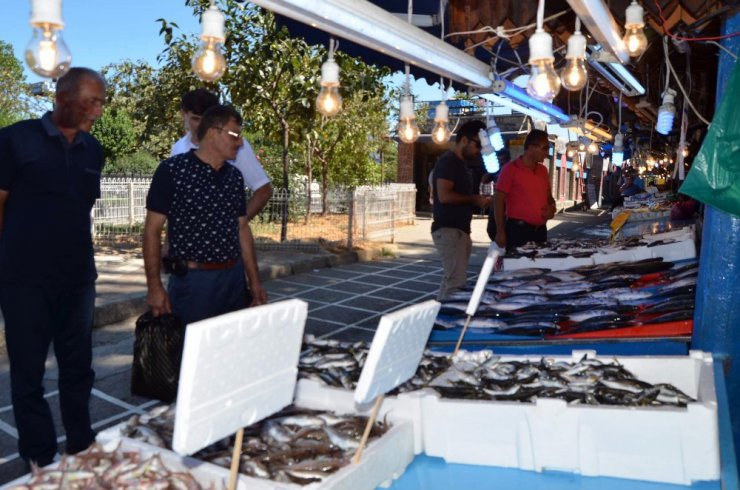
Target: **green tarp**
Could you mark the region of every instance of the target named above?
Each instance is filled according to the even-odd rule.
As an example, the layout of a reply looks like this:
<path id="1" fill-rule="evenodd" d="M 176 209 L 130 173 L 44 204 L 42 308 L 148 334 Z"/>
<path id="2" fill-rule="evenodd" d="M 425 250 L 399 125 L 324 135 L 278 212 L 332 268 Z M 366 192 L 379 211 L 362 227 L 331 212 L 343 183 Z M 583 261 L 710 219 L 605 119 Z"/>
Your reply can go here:
<path id="1" fill-rule="evenodd" d="M 707 204 L 740 218 L 740 63 L 735 63 L 735 66 L 721 102 L 699 152 L 694 160 L 692 167 L 679 191 Z"/>

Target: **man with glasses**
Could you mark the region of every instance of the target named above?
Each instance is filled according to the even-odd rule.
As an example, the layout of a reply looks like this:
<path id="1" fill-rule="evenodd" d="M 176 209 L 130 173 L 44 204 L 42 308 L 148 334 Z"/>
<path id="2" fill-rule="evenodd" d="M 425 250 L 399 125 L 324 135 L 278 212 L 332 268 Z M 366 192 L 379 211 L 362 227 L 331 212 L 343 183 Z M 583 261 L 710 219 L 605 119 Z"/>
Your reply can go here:
<path id="1" fill-rule="evenodd" d="M 253 297 L 252 306 L 267 303 L 267 296 L 261 285 L 252 235 L 247 216 L 245 187 L 241 173 L 231 163 L 243 142 L 241 135 L 242 117 L 233 107 L 218 105 L 206 110 L 200 122 L 197 135 L 200 144 L 199 149 L 164 160 L 156 170 L 147 197 L 147 211 L 144 234 L 144 258 L 148 292 L 147 301 L 155 317 L 166 312 L 177 314 L 186 324 L 248 307 L 245 293 L 248 277 Z M 168 224 L 169 251 L 165 263 L 171 275 L 166 292 L 160 278 L 161 234 L 165 220 Z"/>
<path id="2" fill-rule="evenodd" d="M 547 220 L 553 218 L 556 210 L 555 202 L 551 192 L 548 169 L 541 163 L 549 156 L 549 141 L 546 131 L 533 129 L 525 139 L 523 155 L 505 165 L 501 171 L 493 198 L 494 214 L 497 229 L 495 241 L 499 246 L 510 251 L 529 242 L 543 243 L 547 241 Z"/>
<path id="3" fill-rule="evenodd" d="M 242 174 L 246 187 L 251 190 L 252 194 L 247 205 L 247 218 L 250 220 L 260 212 L 272 196 L 273 189 L 269 179 L 256 157 L 248 141 L 242 137 L 242 145 L 230 163 L 238 169 Z M 181 99 L 181 116 L 187 133 L 174 144 L 171 150 L 171 157 L 198 148 L 199 142 L 197 135 L 200 122 L 205 111 L 211 107 L 220 104 L 217 95 L 207 90 L 201 88 L 185 93 Z"/>
<path id="4" fill-rule="evenodd" d="M 472 241 L 470 237 L 472 215 L 475 208 L 487 208 L 490 204 L 490 197 L 474 194 L 472 176 L 468 168 L 468 163 L 481 164 L 481 143 L 478 135 L 480 130 L 487 127 L 480 119 L 464 123 L 458 130 L 455 144 L 452 150 L 445 152 L 438 160 L 434 168 L 433 189 L 433 213 L 432 236 L 436 248 L 440 255 L 443 268 L 443 275 L 437 299 L 443 299 L 466 284 L 468 262 L 472 249 Z"/>

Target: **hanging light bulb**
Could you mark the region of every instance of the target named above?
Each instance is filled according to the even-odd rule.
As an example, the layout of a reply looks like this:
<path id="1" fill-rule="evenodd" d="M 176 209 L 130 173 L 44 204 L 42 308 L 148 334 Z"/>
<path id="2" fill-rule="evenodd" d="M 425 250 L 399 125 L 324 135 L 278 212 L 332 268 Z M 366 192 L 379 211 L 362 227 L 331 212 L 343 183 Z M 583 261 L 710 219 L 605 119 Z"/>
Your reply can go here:
<path id="1" fill-rule="evenodd" d="M 213 82 L 221 78 L 226 70 L 226 61 L 222 53 L 222 44 L 225 40 L 224 26 L 225 20 L 223 15 L 213 2 L 212 2 L 209 8 L 202 14 L 201 21 L 201 46 L 192 58 L 192 68 L 196 75 L 202 80 L 208 82 Z"/>
<path id="2" fill-rule="evenodd" d="M 33 27 L 33 35 L 25 50 L 25 60 L 30 69 L 42 77 L 59 78 L 67 72 L 71 65 L 71 55 L 61 35 L 61 30 L 64 26 L 61 14 L 61 0 L 32 0 L 32 10 L 30 23 Z"/>
<path id="3" fill-rule="evenodd" d="M 444 144 L 449 141 L 451 134 L 448 124 L 449 120 L 448 118 L 449 108 L 443 99 L 435 108 L 434 126 L 432 130 L 432 140 L 437 144 Z"/>
<path id="4" fill-rule="evenodd" d="M 688 146 L 684 146 L 682 150 L 682 154 L 684 158 L 689 156 L 689 150 Z"/>
<path id="5" fill-rule="evenodd" d="M 593 155 L 598 153 L 599 152 L 599 148 L 597 144 L 596 146 L 596 143 L 592 141 L 588 146 L 587 149 L 588 153 Z"/>
<path id="6" fill-rule="evenodd" d="M 552 37 L 542 29 L 538 29 L 529 39 L 531 72 L 529 80 L 527 84 L 527 92 L 533 97 L 541 101 L 550 102 L 556 96 L 559 91 L 561 82 L 554 69 L 553 63 L 554 59 L 552 52 Z"/>
<path id="7" fill-rule="evenodd" d="M 494 151 L 490 153 L 482 156 L 486 172 L 491 173 L 497 173 L 500 169 L 500 163 L 497 155 Z"/>
<path id="8" fill-rule="evenodd" d="M 623 162 L 624 156 L 624 149 L 623 142 L 624 136 L 620 133 L 615 134 L 615 141 L 614 145 L 612 149 L 612 163 L 616 166 L 621 166 Z"/>
<path id="9" fill-rule="evenodd" d="M 397 130 L 401 141 L 408 144 L 413 143 L 418 139 L 420 132 L 419 128 L 416 122 L 413 104 L 413 98 L 409 95 L 405 95 L 401 97 L 400 106 L 400 113 L 399 122 Z"/>
<path id="10" fill-rule="evenodd" d="M 493 150 L 497 152 L 503 150 L 505 146 L 501 131 L 496 124 L 495 120 L 492 116 L 489 120 L 489 124 L 487 130 L 487 135 Z"/>
<path id="11" fill-rule="evenodd" d="M 572 145 L 569 144 L 567 148 L 566 155 L 569 158 L 573 159 L 577 153 L 576 148 Z"/>
<path id="12" fill-rule="evenodd" d="M 316 102 L 317 111 L 323 115 L 329 117 L 333 116 L 340 112 L 342 108 L 342 99 L 339 93 L 339 66 L 334 60 L 334 51 L 335 47 L 334 42 L 332 38 L 330 45 L 327 61 L 322 64 L 321 89 L 317 97 Z"/>
<path id="13" fill-rule="evenodd" d="M 567 90 L 572 91 L 581 90 L 585 85 L 587 81 L 587 74 L 585 64 L 586 37 L 580 31 L 580 20 L 576 17 L 576 31 L 568 38 L 566 57 L 567 62 L 565 68 L 562 70 L 560 75 L 563 87 Z"/>
<path id="14" fill-rule="evenodd" d="M 676 109 L 673 102 L 676 95 L 676 91 L 669 88 L 664 92 L 662 104 L 659 108 L 658 113 L 658 118 L 655 129 L 661 134 L 668 135 L 672 130 Z"/>
<path id="15" fill-rule="evenodd" d="M 626 32 L 623 41 L 626 47 L 628 54 L 632 57 L 636 57 L 641 55 L 646 51 L 648 42 L 644 32 L 644 9 L 638 4 L 636 0 L 633 0 L 626 10 L 626 19 L 625 26 Z"/>

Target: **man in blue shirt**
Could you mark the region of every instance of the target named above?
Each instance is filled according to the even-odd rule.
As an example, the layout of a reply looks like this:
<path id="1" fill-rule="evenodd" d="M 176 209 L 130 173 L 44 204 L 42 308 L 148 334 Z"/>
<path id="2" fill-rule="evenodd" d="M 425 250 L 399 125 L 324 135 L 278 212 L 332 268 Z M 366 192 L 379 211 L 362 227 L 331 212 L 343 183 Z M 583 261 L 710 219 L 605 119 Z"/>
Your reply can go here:
<path id="1" fill-rule="evenodd" d="M 100 195 L 100 177 L 103 164 L 102 146 L 89 133 L 94 121 L 101 116 L 105 97 L 105 82 L 97 72 L 84 68 L 73 68 L 57 82 L 55 108 L 40 119 L 23 121 L 0 130 L 0 305 L 5 321 L 5 331 L 10 368 L 12 404 L 18 433 L 19 454 L 27 463 L 34 462 L 41 466 L 51 463 L 57 451 L 57 437 L 49 406 L 44 397 L 43 379 L 49 346 L 53 342 L 59 370 L 58 388 L 62 420 L 66 434 L 66 453 L 73 454 L 84 450 L 94 441 L 95 433 L 91 427 L 89 401 L 93 383 L 91 330 L 94 307 L 96 273 L 92 243 L 90 215 L 94 202 Z"/>
<path id="2" fill-rule="evenodd" d="M 147 300 L 154 316 L 171 312 L 181 317 L 186 324 L 247 307 L 245 271 L 251 286 L 254 305 L 267 303 L 267 296 L 262 287 L 256 260 L 253 237 L 248 223 L 245 187 L 241 173 L 227 161 L 233 159 L 242 144 L 241 130 L 242 118 L 233 108 L 217 104 L 204 113 L 198 129 L 199 148 L 164 160 L 156 170 L 147 198 L 147 212 L 144 234 L 144 256 L 148 293 Z M 168 224 L 169 250 L 167 260 L 174 264 L 166 292 L 160 278 L 161 248 L 161 233 L 166 220 Z"/>

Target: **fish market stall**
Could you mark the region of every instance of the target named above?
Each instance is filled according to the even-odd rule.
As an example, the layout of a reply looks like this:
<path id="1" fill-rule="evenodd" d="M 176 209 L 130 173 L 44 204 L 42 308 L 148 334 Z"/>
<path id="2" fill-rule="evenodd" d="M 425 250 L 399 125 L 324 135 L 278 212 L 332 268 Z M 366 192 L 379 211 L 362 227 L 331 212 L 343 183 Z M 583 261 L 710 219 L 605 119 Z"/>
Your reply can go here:
<path id="1" fill-rule="evenodd" d="M 691 332 L 698 261 L 694 260 L 670 262 L 659 259 L 647 259 L 642 261 L 607 263 L 559 271 L 537 268 L 495 272 L 491 275 L 474 316 L 468 321 L 466 310 L 472 294 L 471 286 L 445 299 L 429 342 L 435 346 L 450 346 L 457 340 L 466 321 L 469 327 L 464 346 L 478 345 L 496 348 L 498 352 L 520 352 L 563 353 L 575 348 L 594 348 L 600 353 L 629 354 L 635 345 L 648 348 L 647 341 L 661 342 L 652 353 L 687 354 L 687 339 Z"/>

